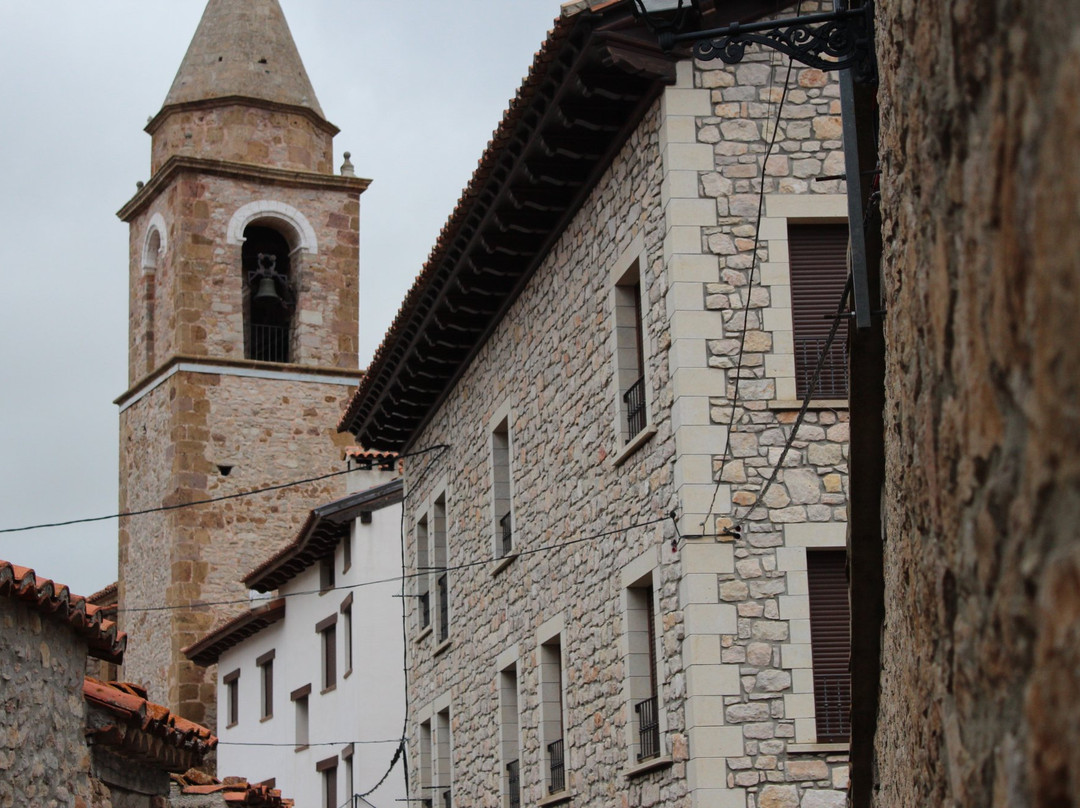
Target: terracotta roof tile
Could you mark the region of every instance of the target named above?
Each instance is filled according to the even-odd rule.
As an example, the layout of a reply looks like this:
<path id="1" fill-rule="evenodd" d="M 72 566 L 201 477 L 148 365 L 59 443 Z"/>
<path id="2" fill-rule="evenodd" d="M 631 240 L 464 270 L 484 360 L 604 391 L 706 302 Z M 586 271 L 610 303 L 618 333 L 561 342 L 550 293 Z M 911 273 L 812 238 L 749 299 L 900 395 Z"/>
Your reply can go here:
<path id="1" fill-rule="evenodd" d="M 77 634 L 87 641 L 89 655 L 110 662 L 121 663 L 128 636 L 119 631 L 114 621 L 105 618 L 105 610 L 91 603 L 84 597 L 72 594 L 67 586 L 56 583 L 46 578 L 39 578 L 32 569 L 0 560 L 0 595 L 26 604 L 47 616 L 71 626 Z"/>
<path id="2" fill-rule="evenodd" d="M 148 700 L 144 689 L 133 684 L 117 682 L 103 682 L 87 676 L 84 682 L 83 693 L 88 704 L 98 707 L 123 722 L 126 726 L 153 736 L 176 748 L 192 752 L 201 758 L 216 747 L 218 740 L 208 728 L 171 713 L 169 709 Z M 119 737 L 115 725 L 91 731 L 91 735 L 104 735 L 106 743 Z"/>
<path id="3" fill-rule="evenodd" d="M 206 776 L 199 772 L 193 771 L 183 775 L 174 775 L 171 777 L 184 795 L 193 795 L 221 794 L 226 805 L 249 806 L 253 808 L 293 808 L 294 800 L 282 798 L 280 790 L 263 784 L 252 784 L 242 778 L 228 777 L 222 782 L 216 781 L 205 783 Z"/>
<path id="4" fill-rule="evenodd" d="M 196 664 L 207 666 L 215 664 L 222 653 L 266 627 L 283 619 L 285 615 L 286 603 L 284 599 L 281 598 L 259 605 L 240 615 L 227 621 L 196 642 L 181 651 Z"/>
<path id="5" fill-rule="evenodd" d="M 345 458 L 355 462 L 359 465 L 370 467 L 378 467 L 385 470 L 392 470 L 398 457 L 398 453 L 386 451 L 369 450 L 359 446 L 353 446 L 345 448 Z"/>

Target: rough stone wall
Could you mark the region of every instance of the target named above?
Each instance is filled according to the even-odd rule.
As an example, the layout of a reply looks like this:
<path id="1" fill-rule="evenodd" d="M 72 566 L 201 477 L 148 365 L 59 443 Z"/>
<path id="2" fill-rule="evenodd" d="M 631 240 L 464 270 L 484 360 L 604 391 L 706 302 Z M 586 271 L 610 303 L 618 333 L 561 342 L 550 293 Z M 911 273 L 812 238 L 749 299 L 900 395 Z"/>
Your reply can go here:
<path id="1" fill-rule="evenodd" d="M 20 603 L 0 597 L 0 724 L 0 807 L 85 808 L 91 804 L 90 753 L 84 737 L 86 709 L 82 694 L 87 647 L 69 628 Z"/>
<path id="2" fill-rule="evenodd" d="M 447 486 L 449 565 L 493 558 L 489 432 L 496 409 L 509 403 L 516 546 L 524 551 L 661 518 L 673 507 L 666 326 L 662 316 L 665 284 L 659 252 L 662 223 L 657 107 L 625 146 L 550 255 L 457 384 L 455 392 L 418 439 L 417 447 L 447 442 L 452 446 L 425 476 L 425 457 L 407 461 L 407 522 L 411 526 L 442 483 Z M 681 659 L 677 651 L 680 620 L 677 605 L 678 558 L 662 543 L 672 529 L 668 522 L 515 559 L 495 576 L 487 565 L 451 572 L 450 647 L 435 657 L 432 633 L 416 640 L 416 602 L 410 598 L 410 700 L 414 722 L 439 697 L 450 696 L 454 753 L 453 784 L 455 805 L 502 806 L 502 772 L 498 750 L 498 655 L 517 644 L 523 803 L 532 805 L 547 795 L 540 736 L 537 628 L 561 614 L 565 685 L 567 783 L 577 804 L 609 804 L 624 793 L 633 805 L 686 805 Z M 667 704 L 667 730 L 661 745 L 676 757 L 673 768 L 625 782 L 620 773 L 630 765 L 624 737 L 628 711 L 622 696 L 624 671 L 618 648 L 623 629 L 619 568 L 647 551 L 657 555 L 654 577 L 665 625 L 661 699 Z M 616 453 L 610 341 L 613 314 L 606 272 L 639 235 L 650 257 L 642 270 L 642 296 L 649 315 L 645 350 L 657 435 L 619 467 L 608 458 Z M 417 783 L 418 731 L 410 729 L 410 782 Z M 410 558 L 416 559 L 415 533 L 410 531 Z"/>
<path id="3" fill-rule="evenodd" d="M 231 104 L 198 109 L 181 109 L 169 113 L 153 132 L 151 168 L 155 174 L 171 156 L 187 156 L 216 159 L 324 174 L 333 174 L 332 135 L 314 123 L 311 117 L 294 111 L 276 110 L 254 107 L 249 104 Z"/>
<path id="4" fill-rule="evenodd" d="M 344 385 L 187 372 L 177 373 L 121 415 L 121 510 L 135 510 L 216 497 L 343 470 L 342 453 L 346 439 L 333 429 L 354 388 Z M 123 676 L 147 687 L 151 699 L 198 723 L 213 726 L 214 672 L 188 663 L 179 652 L 245 604 L 173 611 L 143 611 L 155 607 L 203 601 L 230 601 L 247 597 L 240 578 L 293 538 L 313 503 L 329 501 L 345 494 L 343 476 L 210 505 L 123 519 L 120 537 L 120 622 L 130 636 Z M 227 477 L 218 466 L 232 467 Z"/>
<path id="5" fill-rule="evenodd" d="M 889 1 L 878 4 L 884 257 L 883 276 L 887 295 L 885 601 L 881 695 L 876 742 L 877 805 L 1073 806 L 1080 802 L 1080 554 L 1076 525 L 1080 516 L 1080 291 L 1080 5 L 1032 0 L 955 3 L 932 0 L 914 5 Z"/>
<path id="6" fill-rule="evenodd" d="M 232 359 L 244 359 L 243 285 L 240 243 L 228 244 L 227 227 L 237 209 L 256 200 L 272 200 L 294 207 L 308 219 L 318 239 L 318 254 L 293 253 L 290 276 L 299 297 L 293 321 L 292 363 L 342 368 L 357 368 L 358 312 L 359 201 L 356 193 L 309 188 L 282 187 L 254 180 L 184 174 L 132 221 L 130 233 L 129 380 L 132 384 L 175 354 L 210 356 Z M 167 232 L 166 247 L 153 274 L 153 306 L 147 306 L 147 274 L 142 265 L 146 232 L 155 213 L 163 217 Z M 148 331 L 153 333 L 153 360 L 147 361 Z M 289 229 L 271 221 L 287 238 Z"/>

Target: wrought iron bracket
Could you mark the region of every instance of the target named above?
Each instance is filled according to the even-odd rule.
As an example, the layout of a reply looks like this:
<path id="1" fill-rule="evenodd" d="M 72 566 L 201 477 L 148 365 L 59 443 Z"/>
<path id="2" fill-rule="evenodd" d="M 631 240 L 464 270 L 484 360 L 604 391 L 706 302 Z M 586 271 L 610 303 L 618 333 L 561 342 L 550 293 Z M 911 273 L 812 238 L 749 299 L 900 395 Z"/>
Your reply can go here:
<path id="1" fill-rule="evenodd" d="M 757 44 L 780 51 L 802 64 L 825 71 L 851 69 L 856 83 L 873 83 L 876 79 L 876 67 L 873 49 L 873 4 L 868 0 L 858 9 L 844 9 L 748 24 L 733 23 L 727 27 L 682 33 L 662 32 L 658 36 L 663 50 L 670 50 L 680 44 L 691 43 L 695 59 L 706 61 L 719 59 L 728 64 L 736 64 L 743 60 L 748 45 Z"/>

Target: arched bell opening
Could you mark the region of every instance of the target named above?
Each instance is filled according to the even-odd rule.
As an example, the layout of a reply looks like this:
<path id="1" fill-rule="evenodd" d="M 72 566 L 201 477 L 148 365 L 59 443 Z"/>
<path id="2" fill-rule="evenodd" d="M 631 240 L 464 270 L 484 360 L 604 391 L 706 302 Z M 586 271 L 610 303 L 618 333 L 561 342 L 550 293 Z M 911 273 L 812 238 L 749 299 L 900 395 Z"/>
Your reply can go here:
<path id="1" fill-rule="evenodd" d="M 283 363 L 291 362 L 291 345 L 296 299 L 290 257 L 291 250 L 288 240 L 276 229 L 264 225 L 252 224 L 245 228 L 242 250 L 244 331 L 245 357 L 253 360 Z"/>

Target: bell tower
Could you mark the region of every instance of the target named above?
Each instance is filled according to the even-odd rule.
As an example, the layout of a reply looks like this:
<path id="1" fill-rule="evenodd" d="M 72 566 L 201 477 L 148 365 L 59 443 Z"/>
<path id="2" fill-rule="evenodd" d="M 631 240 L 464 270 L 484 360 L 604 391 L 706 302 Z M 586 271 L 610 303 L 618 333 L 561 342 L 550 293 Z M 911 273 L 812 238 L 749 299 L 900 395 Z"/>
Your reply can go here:
<path id="1" fill-rule="evenodd" d="M 214 721 L 214 675 L 189 663 L 180 650 L 246 606 L 242 576 L 291 539 L 312 505 L 346 493 L 342 477 L 188 507 L 172 507 L 244 493 L 342 470 L 343 445 L 335 426 L 357 383 L 359 197 L 369 182 L 355 176 L 347 157 L 339 175 L 333 172 L 332 140 L 338 130 L 323 115 L 277 0 L 210 0 L 162 108 L 145 129 L 151 136 L 151 177 L 117 215 L 130 226 L 129 388 L 120 398 L 120 510 L 151 512 L 122 519 L 119 530 L 119 615 L 131 639 L 122 675 L 149 688 L 151 698 L 194 721 Z"/>

